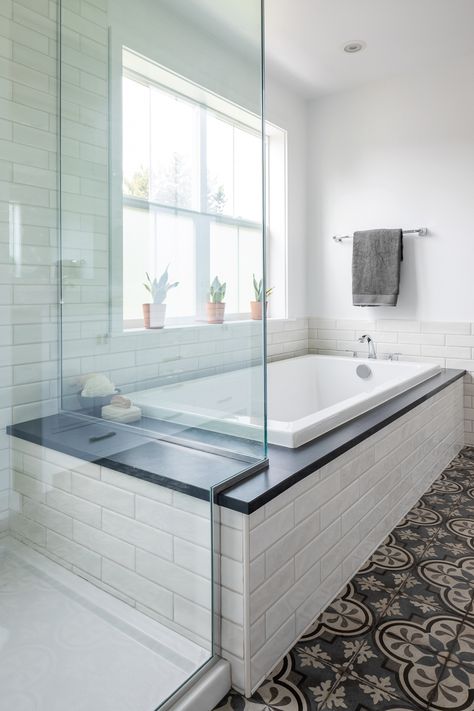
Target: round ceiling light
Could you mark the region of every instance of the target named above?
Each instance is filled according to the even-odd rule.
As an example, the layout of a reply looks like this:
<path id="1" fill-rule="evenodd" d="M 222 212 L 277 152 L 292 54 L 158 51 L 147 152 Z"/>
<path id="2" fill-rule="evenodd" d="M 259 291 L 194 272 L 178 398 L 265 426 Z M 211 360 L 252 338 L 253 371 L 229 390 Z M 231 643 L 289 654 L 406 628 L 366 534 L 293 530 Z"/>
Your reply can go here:
<path id="1" fill-rule="evenodd" d="M 362 41 L 352 41 L 347 43 L 346 43 L 343 48 L 345 53 L 350 53 L 350 54 L 359 52 L 365 49 L 366 47 L 366 43 Z"/>

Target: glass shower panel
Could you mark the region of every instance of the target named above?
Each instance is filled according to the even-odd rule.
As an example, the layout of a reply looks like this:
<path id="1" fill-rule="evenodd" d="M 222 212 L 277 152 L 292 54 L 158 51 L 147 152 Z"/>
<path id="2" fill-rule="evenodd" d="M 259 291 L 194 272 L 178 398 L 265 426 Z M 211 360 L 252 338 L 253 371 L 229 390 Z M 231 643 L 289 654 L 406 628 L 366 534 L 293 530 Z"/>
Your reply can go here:
<path id="1" fill-rule="evenodd" d="M 223 456 L 240 457 L 244 470 L 265 458 L 264 348 L 263 321 L 251 321 L 251 302 L 255 300 L 253 281 L 259 282 L 264 272 L 262 173 L 261 9 L 258 0 L 246 0 L 225 10 L 206 0 L 152 2 L 141 0 L 132 6 L 124 0 L 111 0 L 91 18 L 86 9 L 70 10 L 67 1 L 62 6 L 61 81 L 62 365 L 62 408 L 77 415 L 103 419 L 138 429 L 150 436 L 190 441 L 218 449 Z M 223 286 L 211 296 L 211 283 Z"/>
<path id="2" fill-rule="evenodd" d="M 74 503 L 58 491 L 58 507 L 79 506 L 74 515 L 93 516 L 74 525 L 74 545 L 57 545 L 56 556 L 69 565 L 81 568 L 82 547 L 98 556 L 86 579 L 130 610 L 130 626 L 141 630 L 151 653 L 145 672 L 159 679 L 164 658 L 179 670 L 162 681 L 162 694 L 133 705 L 139 711 L 157 707 L 216 653 L 214 544 L 212 492 L 225 481 L 240 478 L 264 464 L 266 455 L 265 414 L 264 321 L 250 319 L 250 302 L 255 300 L 253 281 L 264 277 L 261 0 L 240 0 L 222 5 L 208 0 L 107 0 L 93 6 L 85 0 L 61 2 L 60 148 L 61 300 L 61 427 L 50 435 L 81 457 L 101 467 L 72 472 Z M 100 520 L 87 512 L 101 510 Z"/>

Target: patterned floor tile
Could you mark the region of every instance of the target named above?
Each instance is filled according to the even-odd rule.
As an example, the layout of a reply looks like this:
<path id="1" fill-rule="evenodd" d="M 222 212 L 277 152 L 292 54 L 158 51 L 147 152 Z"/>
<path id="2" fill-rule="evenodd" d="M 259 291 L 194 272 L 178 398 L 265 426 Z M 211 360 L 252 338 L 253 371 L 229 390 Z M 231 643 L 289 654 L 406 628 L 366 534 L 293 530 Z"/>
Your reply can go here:
<path id="1" fill-rule="evenodd" d="M 429 497 L 433 495 L 452 497 L 450 500 L 456 501 L 456 499 L 464 490 L 462 481 L 457 481 L 449 477 L 447 471 L 445 471 L 435 480 L 429 489 L 425 492 L 424 497 Z"/>
<path id="2" fill-rule="evenodd" d="M 216 708 L 225 711 L 428 711 L 474 711 L 474 448 L 464 448 L 361 568 L 344 590 L 323 613 L 249 700 L 233 692 Z"/>
<path id="3" fill-rule="evenodd" d="M 423 528 L 427 528 L 430 532 L 434 533 L 434 527 L 440 525 L 443 519 L 441 514 L 431 507 L 427 502 L 422 499 L 420 499 L 405 516 L 397 527 L 400 527 L 402 522 L 405 521 L 410 525 Z"/>
<path id="4" fill-rule="evenodd" d="M 430 536 L 425 538 L 419 535 L 419 531 L 410 527 L 406 529 L 394 530 L 393 535 L 397 545 L 401 547 L 406 551 L 410 553 L 415 563 L 424 559 L 427 555 L 427 551 L 431 545 L 435 537 L 435 532 L 432 532 Z"/>
<path id="5" fill-rule="evenodd" d="M 347 711 L 413 711 L 423 708 L 412 704 L 408 699 L 401 699 L 393 694 L 394 690 L 384 677 L 378 677 L 374 675 L 369 676 L 370 681 L 349 675 L 343 677 L 321 707 L 321 711 L 333 711 L 340 709 Z M 377 686 L 369 682 L 376 682 Z"/>
<path id="6" fill-rule="evenodd" d="M 448 560 L 454 560 L 458 558 L 470 555 L 474 555 L 474 550 L 465 538 L 456 535 L 445 525 L 439 528 L 437 536 L 426 548 L 419 562 L 429 559 Z M 451 520 L 446 523 L 450 524 Z"/>
<path id="7" fill-rule="evenodd" d="M 441 560 L 437 559 L 429 559 L 420 563 L 411 573 L 402 589 L 403 593 L 411 597 L 434 595 L 438 606 L 441 606 L 452 614 L 463 617 L 466 613 L 471 617 L 470 605 L 474 590 L 474 555 Z"/>
<path id="8" fill-rule="evenodd" d="M 236 692 L 230 692 L 219 704 L 215 709 L 221 711 L 271 711 L 271 707 L 245 698 Z"/>
<path id="9" fill-rule="evenodd" d="M 474 551 L 474 544 L 472 540 L 474 536 L 473 516 L 474 510 L 474 500 L 466 496 L 462 496 L 458 503 L 452 509 L 445 526 L 455 535 L 463 537 L 471 546 Z M 456 524 L 452 523 L 456 520 Z"/>
<path id="10" fill-rule="evenodd" d="M 319 711 L 324 701 L 341 677 L 341 673 L 332 667 L 326 665 L 321 660 L 309 655 L 301 654 L 293 649 L 276 668 L 269 677 L 252 697 L 252 701 L 264 703 L 278 711 Z"/>
<path id="11" fill-rule="evenodd" d="M 438 595 L 432 594 L 427 590 L 416 592 L 409 589 L 406 593 L 403 589 L 393 600 L 391 604 L 386 611 L 385 617 L 389 616 L 390 618 L 400 617 L 409 619 L 414 615 L 422 616 L 447 611 L 452 615 L 452 611 L 446 609 Z"/>
<path id="12" fill-rule="evenodd" d="M 474 708 L 474 622 L 465 619 L 462 623 L 457 635 L 450 645 L 449 654 L 438 684 L 430 700 L 429 710 L 434 711 L 441 711 L 451 709 L 455 711 L 469 711 Z"/>
<path id="13" fill-rule="evenodd" d="M 450 653 L 450 648 L 461 628 L 461 619 L 438 613 L 428 618 L 421 616 L 413 615 L 411 619 L 386 617 L 366 639 L 364 645 L 364 654 L 355 659 L 348 670 L 353 677 L 368 685 L 383 689 L 393 697 L 410 702 L 423 708 L 430 703 L 442 674 Z"/>
<path id="14" fill-rule="evenodd" d="M 474 467 L 474 447 L 466 446 L 459 453 L 452 461 L 448 466 L 447 469 L 448 470 L 453 467 L 459 466 Z"/>
<path id="15" fill-rule="evenodd" d="M 348 665 L 352 657 L 356 652 L 365 634 L 372 629 L 376 621 L 383 611 L 390 598 L 388 592 L 384 589 L 370 592 L 371 605 L 366 604 L 368 594 L 360 594 L 355 583 L 351 582 L 326 610 L 321 614 L 317 620 L 301 638 L 295 649 L 300 656 L 312 656 L 342 672 Z M 380 612 L 377 608 L 377 602 L 380 606 Z"/>
<path id="16" fill-rule="evenodd" d="M 370 594 L 374 594 L 378 592 L 391 595 L 395 594 L 404 582 L 411 568 L 397 572 L 393 572 L 389 570 L 379 568 L 375 569 L 371 567 L 364 567 L 357 573 L 351 581 L 359 592 L 367 594 L 369 600 Z"/>
<path id="17" fill-rule="evenodd" d="M 465 488 L 472 484 L 473 478 L 473 474 L 472 469 L 474 465 L 472 459 L 469 457 L 463 456 L 459 456 L 453 460 L 444 471 L 442 476 L 446 479 L 461 484 Z"/>
<path id="18" fill-rule="evenodd" d="M 367 579 L 371 578 L 388 590 L 396 591 L 400 587 L 409 571 L 415 563 L 415 558 L 411 551 L 406 548 L 402 540 L 398 539 L 393 531 L 376 550 L 359 570 L 354 579 L 358 584 L 362 582 L 362 578 Z M 401 529 L 397 526 L 397 533 Z"/>

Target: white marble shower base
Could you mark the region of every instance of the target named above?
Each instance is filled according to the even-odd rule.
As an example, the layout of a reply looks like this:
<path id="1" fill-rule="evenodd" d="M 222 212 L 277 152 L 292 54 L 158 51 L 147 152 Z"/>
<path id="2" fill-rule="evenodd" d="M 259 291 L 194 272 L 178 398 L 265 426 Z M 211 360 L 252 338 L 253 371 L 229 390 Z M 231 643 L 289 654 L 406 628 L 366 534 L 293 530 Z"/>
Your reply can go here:
<path id="1" fill-rule="evenodd" d="M 8 538 L 0 540 L 0 711 L 149 711 L 153 711 L 208 659 L 209 653 L 171 631 L 15 540 Z"/>

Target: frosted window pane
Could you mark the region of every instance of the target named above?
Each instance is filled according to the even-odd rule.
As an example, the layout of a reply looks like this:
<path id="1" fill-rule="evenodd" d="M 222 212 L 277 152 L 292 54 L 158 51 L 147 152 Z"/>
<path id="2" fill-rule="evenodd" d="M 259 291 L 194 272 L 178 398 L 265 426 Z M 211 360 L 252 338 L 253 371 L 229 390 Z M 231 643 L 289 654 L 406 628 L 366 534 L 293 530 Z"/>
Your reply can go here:
<path id="1" fill-rule="evenodd" d="M 179 287 L 169 291 L 167 299 L 167 318 L 194 316 L 196 307 L 195 294 L 195 234 L 193 221 L 186 217 L 171 215 L 152 210 L 124 208 L 123 268 L 124 280 L 124 319 L 142 318 L 142 304 L 150 300 L 143 286 L 146 271 L 152 278 L 161 274 L 169 263 L 169 281 L 180 281 Z"/>
<path id="2" fill-rule="evenodd" d="M 261 241 L 261 231 L 256 229 L 245 229 L 216 223 L 211 226 L 210 267 L 211 279 L 216 275 L 222 280 L 227 282 L 226 300 L 226 313 L 248 313 L 250 309 L 250 301 L 254 299 L 252 276 L 254 272 L 257 278 L 261 278 L 262 268 Z"/>
<path id="3" fill-rule="evenodd" d="M 143 285 L 146 270 L 148 246 L 154 239 L 154 222 L 153 215 L 146 210 L 125 208 L 123 212 L 123 311 L 125 319 L 143 318 L 142 304 L 148 301 Z"/>
<path id="4" fill-rule="evenodd" d="M 194 224 L 192 219 L 163 212 L 158 212 L 156 222 L 156 232 L 155 273 L 159 276 L 170 263 L 169 276 L 171 282 L 179 281 L 179 286 L 169 291 L 167 299 L 167 317 L 175 317 L 194 316 L 196 311 L 195 296 L 195 233 Z"/>
<path id="5" fill-rule="evenodd" d="M 244 313 L 250 311 L 250 301 L 255 300 L 252 277 L 255 272 L 257 281 L 262 277 L 262 268 L 261 230 L 247 229 L 240 228 L 239 233 L 239 311 Z"/>
<path id="6" fill-rule="evenodd" d="M 239 287 L 238 270 L 238 230 L 236 227 L 215 223 L 211 225 L 210 246 L 210 268 L 211 280 L 217 275 L 221 281 L 225 281 L 227 285 L 225 300 L 227 313 L 234 313 L 238 312 L 239 297 L 238 294 Z"/>

